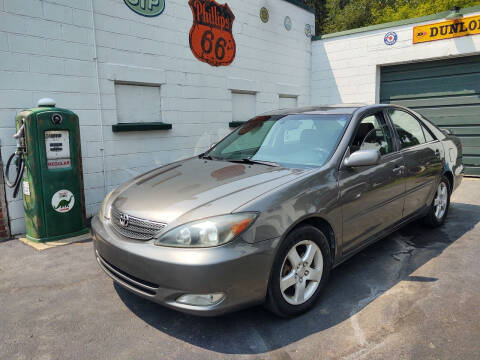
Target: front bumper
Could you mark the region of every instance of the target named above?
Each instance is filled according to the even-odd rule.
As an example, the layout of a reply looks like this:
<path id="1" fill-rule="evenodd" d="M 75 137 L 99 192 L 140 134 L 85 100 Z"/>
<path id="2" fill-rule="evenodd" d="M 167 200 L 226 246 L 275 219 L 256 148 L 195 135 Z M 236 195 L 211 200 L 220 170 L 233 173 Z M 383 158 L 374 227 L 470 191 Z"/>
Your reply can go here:
<path id="1" fill-rule="evenodd" d="M 119 235 L 110 228 L 109 224 L 101 221 L 96 216 L 92 222 L 92 233 L 96 258 L 101 268 L 118 284 L 136 294 L 152 301 L 180 311 L 197 315 L 212 316 L 219 315 L 251 305 L 262 303 L 265 299 L 270 271 L 279 239 L 270 240 L 254 244 L 249 244 L 240 239 L 219 247 L 202 249 L 186 249 L 155 246 L 152 242 L 141 242 L 129 240 Z M 181 304 L 175 301 L 181 296 L 187 294 L 210 294 L 223 292 L 226 296 L 222 302 L 212 306 L 194 306 Z"/>

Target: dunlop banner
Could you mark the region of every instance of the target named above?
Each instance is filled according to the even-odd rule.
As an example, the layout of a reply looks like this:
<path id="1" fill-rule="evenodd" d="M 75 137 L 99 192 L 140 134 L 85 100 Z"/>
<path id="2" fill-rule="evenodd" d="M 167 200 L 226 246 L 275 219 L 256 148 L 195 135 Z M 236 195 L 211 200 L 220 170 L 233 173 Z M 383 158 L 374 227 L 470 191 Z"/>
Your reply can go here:
<path id="1" fill-rule="evenodd" d="M 469 35 L 480 34 L 480 15 L 471 17 L 468 17 L 461 19 L 441 22 L 439 23 L 424 25 L 414 27 L 413 32 L 413 44 L 453 38 L 460 37 Z"/>

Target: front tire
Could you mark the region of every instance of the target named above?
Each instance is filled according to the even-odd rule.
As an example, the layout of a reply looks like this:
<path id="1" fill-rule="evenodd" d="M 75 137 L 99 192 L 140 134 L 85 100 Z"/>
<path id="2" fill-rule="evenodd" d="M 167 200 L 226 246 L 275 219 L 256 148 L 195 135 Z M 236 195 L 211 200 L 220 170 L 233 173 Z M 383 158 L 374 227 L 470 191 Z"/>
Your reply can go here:
<path id="1" fill-rule="evenodd" d="M 437 188 L 434 199 L 431 204 L 429 212 L 425 218 L 425 223 L 430 227 L 434 228 L 439 227 L 443 225 L 447 217 L 450 203 L 450 198 L 451 194 L 449 181 L 446 177 L 442 176 L 441 180 Z"/>
<path id="2" fill-rule="evenodd" d="M 269 282 L 266 305 L 269 310 L 282 317 L 292 317 L 297 316 L 309 310 L 315 303 L 328 279 L 332 264 L 329 243 L 324 233 L 315 227 L 307 225 L 293 230 L 281 245 L 276 257 L 271 273 Z"/>

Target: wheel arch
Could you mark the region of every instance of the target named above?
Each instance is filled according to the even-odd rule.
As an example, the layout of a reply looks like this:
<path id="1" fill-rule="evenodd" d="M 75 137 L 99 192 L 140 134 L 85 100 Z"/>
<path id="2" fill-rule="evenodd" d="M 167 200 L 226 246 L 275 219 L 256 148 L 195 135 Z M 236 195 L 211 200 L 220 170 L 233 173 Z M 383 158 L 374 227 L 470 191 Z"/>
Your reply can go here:
<path id="1" fill-rule="evenodd" d="M 299 227 L 306 225 L 309 225 L 315 227 L 324 233 L 328 240 L 330 248 L 332 265 L 334 263 L 337 247 L 337 241 L 335 233 L 332 226 L 327 220 L 320 216 L 309 216 L 311 217 L 304 218 L 300 220 L 294 224 L 287 230 L 282 238 L 282 241 L 293 231 Z"/>
<path id="2" fill-rule="evenodd" d="M 452 172 L 448 169 L 443 173 L 443 177 L 444 176 L 448 179 L 450 187 L 450 192 L 451 194 L 454 188 L 454 177 Z"/>

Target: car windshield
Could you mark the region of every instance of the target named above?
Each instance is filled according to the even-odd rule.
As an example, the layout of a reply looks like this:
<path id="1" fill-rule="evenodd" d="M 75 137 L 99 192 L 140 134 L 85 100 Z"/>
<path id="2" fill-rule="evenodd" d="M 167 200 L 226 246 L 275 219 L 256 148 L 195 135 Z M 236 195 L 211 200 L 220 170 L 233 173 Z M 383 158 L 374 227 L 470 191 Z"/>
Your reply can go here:
<path id="1" fill-rule="evenodd" d="M 285 116 L 259 116 L 247 122 L 224 139 L 212 149 L 204 155 L 216 160 L 247 162 L 257 162 L 269 165 L 291 168 L 298 168 L 319 167 L 323 165 L 330 159 L 338 144 L 350 119 L 351 115 L 289 115 Z"/>

